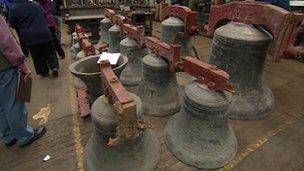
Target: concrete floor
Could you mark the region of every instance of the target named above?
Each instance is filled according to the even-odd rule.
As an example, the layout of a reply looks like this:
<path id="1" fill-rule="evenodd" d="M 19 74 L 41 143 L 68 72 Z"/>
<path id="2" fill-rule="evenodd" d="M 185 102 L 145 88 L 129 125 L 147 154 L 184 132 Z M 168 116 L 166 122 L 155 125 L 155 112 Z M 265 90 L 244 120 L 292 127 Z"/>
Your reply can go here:
<path id="1" fill-rule="evenodd" d="M 0 143 L 0 171 L 12 170 L 29 171 L 33 170 L 37 171 L 44 170 L 57 171 L 66 170 L 83 170 L 83 149 L 92 132 L 92 128 L 90 118 L 80 118 L 78 112 L 75 94 L 73 87 L 73 76 L 69 73 L 68 66 L 72 61 L 69 50 L 69 37 L 65 33 L 66 27 L 64 27 L 63 35 L 67 57 L 68 58 L 60 61 L 61 66 L 59 78 L 40 78 L 33 73 L 34 83 L 33 88 L 32 103 L 28 104 L 29 114 L 30 112 L 29 121 L 34 127 L 43 124 L 47 125 L 48 131 L 44 137 L 26 148 L 20 148 L 17 146 L 7 148 Z M 304 64 L 291 60 L 284 60 L 280 63 L 268 62 L 266 68 L 266 79 L 269 86 L 272 90 L 274 94 L 276 102 L 276 108 L 267 118 L 255 121 L 229 121 L 235 132 L 238 139 L 239 149 L 237 154 L 233 161 L 220 170 L 244 170 L 248 171 L 275 170 L 304 170 Z M 173 157 L 167 149 L 163 141 L 163 130 L 168 118 L 154 118 L 150 117 L 148 118 L 153 125 L 162 145 L 161 160 L 156 170 L 198 170 L 185 165 Z M 200 55 L 203 60 L 207 60 L 211 50 L 211 44 L 212 40 L 200 36 L 196 36 L 194 41 Z M 159 36 L 159 25 L 155 24 L 154 34 Z M 43 157 L 49 154 L 52 158 L 47 162 L 42 161 Z M 28 60 L 33 68 L 30 57 Z"/>

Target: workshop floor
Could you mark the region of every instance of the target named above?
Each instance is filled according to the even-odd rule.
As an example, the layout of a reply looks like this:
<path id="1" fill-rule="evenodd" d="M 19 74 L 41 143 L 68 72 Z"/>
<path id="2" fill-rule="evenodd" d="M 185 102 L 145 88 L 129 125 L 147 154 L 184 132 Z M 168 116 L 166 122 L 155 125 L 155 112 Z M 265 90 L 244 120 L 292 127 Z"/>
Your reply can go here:
<path id="1" fill-rule="evenodd" d="M 0 144 L 0 171 L 12 170 L 29 171 L 33 170 L 38 171 L 44 171 L 48 170 L 53 171 L 83 170 L 83 149 L 92 132 L 92 128 L 90 118 L 80 118 L 77 112 L 77 104 L 73 87 L 73 76 L 69 73 L 68 66 L 73 61 L 70 56 L 69 45 L 70 40 L 66 33 L 66 27 L 64 27 L 63 36 L 63 41 L 65 44 L 67 59 L 61 60 L 60 76 L 57 78 L 41 78 L 33 74 L 34 81 L 33 90 L 32 103 L 28 104 L 29 114 L 30 112 L 29 120 L 32 126 L 37 126 L 43 124 L 47 125 L 48 131 L 44 137 L 26 148 L 20 148 L 17 146 L 7 148 L 2 144 Z M 269 86 L 272 90 L 274 94 L 276 102 L 276 108 L 267 118 L 255 121 L 229 121 L 235 132 L 238 139 L 239 148 L 236 157 L 226 166 L 221 170 L 269 171 L 304 170 L 304 64 L 293 60 L 284 60 L 280 63 L 268 62 L 266 68 L 266 79 Z M 161 160 L 156 170 L 178 170 L 182 171 L 197 170 L 180 162 L 172 156 L 165 146 L 163 139 L 163 130 L 168 118 L 149 118 L 162 144 Z M 198 35 L 195 39 L 195 45 L 202 59 L 206 60 L 210 53 L 212 40 Z M 155 23 L 154 35 L 159 35 L 159 25 Z M 46 155 L 50 155 L 51 159 L 46 162 L 41 161 Z M 31 68 L 33 68 L 30 57 L 29 60 L 31 64 Z"/>

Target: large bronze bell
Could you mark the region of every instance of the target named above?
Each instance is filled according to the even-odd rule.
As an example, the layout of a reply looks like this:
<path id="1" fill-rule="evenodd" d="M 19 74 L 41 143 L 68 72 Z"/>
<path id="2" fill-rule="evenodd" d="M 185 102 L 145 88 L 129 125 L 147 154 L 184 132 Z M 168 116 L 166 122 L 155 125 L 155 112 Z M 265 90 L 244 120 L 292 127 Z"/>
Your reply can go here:
<path id="1" fill-rule="evenodd" d="M 117 118 L 116 114 L 112 105 L 108 104 L 108 99 L 104 96 L 100 96 L 94 103 L 91 110 L 92 112 L 91 116 L 92 118 L 94 128 L 94 132 L 92 136 L 89 140 L 85 148 L 84 155 L 84 162 L 85 170 L 90 171 L 120 171 L 124 170 L 129 171 L 150 171 L 155 169 L 160 159 L 160 146 L 159 142 L 157 138 L 151 130 L 147 130 L 143 132 L 140 136 L 135 139 L 130 140 L 116 146 L 107 146 L 108 141 L 110 137 L 113 138 L 115 137 L 116 128 L 117 124 Z M 134 100 L 137 109 L 136 109 L 138 118 L 142 118 L 142 104 L 139 97 L 129 92 L 130 97 Z"/>
<path id="2" fill-rule="evenodd" d="M 99 97 L 103 94 L 102 85 L 102 81 L 100 77 L 101 72 L 100 71 L 100 66 L 97 62 L 99 58 L 98 54 L 97 56 L 92 56 L 81 59 L 71 64 L 69 68 L 71 73 L 76 77 L 82 80 L 85 84 L 87 86 L 90 99 L 91 104 L 92 103 Z M 120 74 L 127 64 L 128 60 L 126 56 L 121 56 L 118 61 L 117 65 L 113 66 L 113 70 L 115 74 L 119 77 Z"/>
<path id="3" fill-rule="evenodd" d="M 120 81 L 121 81 L 123 85 L 125 85 L 128 90 L 132 92 L 137 93 L 135 89 L 135 88 L 140 82 L 142 78 L 142 58 L 148 54 L 147 50 L 146 49 L 142 49 L 140 48 L 138 43 L 133 39 L 127 37 L 120 42 L 120 47 L 122 55 L 126 56 L 128 59 L 128 63 L 126 67 L 122 72 L 120 77 Z"/>
<path id="4" fill-rule="evenodd" d="M 119 25 L 115 24 L 108 30 L 109 42 L 109 48 L 108 52 L 112 53 L 116 53 L 120 52 L 119 45 L 120 42 L 122 38 L 121 33 L 121 27 Z"/>
<path id="5" fill-rule="evenodd" d="M 263 31 L 259 30 L 252 25 L 250 25 L 234 22 L 232 22 L 217 29 L 214 36 L 212 51 L 210 59 L 210 63 L 215 65 L 229 73 L 231 83 L 235 86 L 237 90 L 229 110 L 229 118 L 236 119 L 246 120 L 263 118 L 274 109 L 274 98 L 272 93 L 265 83 L 264 71 L 267 55 L 271 42 L 271 38 Z"/>
<path id="6" fill-rule="evenodd" d="M 177 33 L 179 33 L 179 32 L 183 33 L 185 28 L 185 23 L 180 19 L 176 17 L 169 17 L 161 23 L 161 32 L 162 30 L 161 40 L 168 43 L 173 44 L 177 44 L 181 46 L 181 55 L 184 56 L 195 56 L 195 54 L 193 48 L 194 46 L 192 41 L 192 37 L 184 37 Z"/>
<path id="7" fill-rule="evenodd" d="M 139 95 L 143 103 L 143 107 L 145 115 L 160 116 L 165 116 L 174 114 L 179 111 L 180 107 L 179 92 L 179 87 L 177 83 L 175 73 L 169 72 L 168 65 L 163 59 L 156 57 L 152 54 L 149 54 L 144 57 L 142 61 L 143 65 L 143 77 L 141 82 L 139 86 Z"/>
<path id="8" fill-rule="evenodd" d="M 108 44 L 109 42 L 108 30 L 110 29 L 111 25 L 111 20 L 108 18 L 106 17 L 100 21 L 100 39 L 98 43 L 100 46 L 103 42 L 104 43 Z"/>
<path id="9" fill-rule="evenodd" d="M 237 151 L 237 141 L 234 133 L 232 129 L 228 124 L 228 118 L 226 114 L 230 104 L 229 93 L 228 95 L 224 93 L 211 90 L 199 84 L 195 80 L 185 87 L 183 97 L 183 101 L 180 112 L 172 117 L 168 122 L 165 128 L 165 141 L 169 150 L 176 158 L 189 165 L 204 169 L 213 169 L 222 167 L 234 158 Z"/>

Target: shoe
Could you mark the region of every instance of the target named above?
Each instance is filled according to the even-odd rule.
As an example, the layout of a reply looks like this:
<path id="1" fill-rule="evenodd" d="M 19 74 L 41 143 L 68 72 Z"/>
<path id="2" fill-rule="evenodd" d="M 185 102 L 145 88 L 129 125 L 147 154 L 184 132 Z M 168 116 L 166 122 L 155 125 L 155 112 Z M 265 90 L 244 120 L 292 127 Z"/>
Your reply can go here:
<path id="1" fill-rule="evenodd" d="M 34 129 L 34 135 L 29 141 L 25 143 L 20 145 L 20 147 L 23 147 L 21 148 L 25 147 L 35 141 L 42 137 L 46 132 L 47 130 L 48 129 L 44 126 L 36 129 Z"/>
<path id="2" fill-rule="evenodd" d="M 41 77 L 49 77 L 50 76 L 49 73 L 47 74 L 41 74 Z"/>
<path id="3" fill-rule="evenodd" d="M 56 77 L 58 77 L 58 69 L 56 68 L 52 70 L 52 75 Z"/>
<path id="4" fill-rule="evenodd" d="M 15 139 L 13 139 L 9 142 L 5 142 L 5 146 L 8 147 L 10 147 L 14 145 L 17 141 L 17 139 L 13 138 Z"/>

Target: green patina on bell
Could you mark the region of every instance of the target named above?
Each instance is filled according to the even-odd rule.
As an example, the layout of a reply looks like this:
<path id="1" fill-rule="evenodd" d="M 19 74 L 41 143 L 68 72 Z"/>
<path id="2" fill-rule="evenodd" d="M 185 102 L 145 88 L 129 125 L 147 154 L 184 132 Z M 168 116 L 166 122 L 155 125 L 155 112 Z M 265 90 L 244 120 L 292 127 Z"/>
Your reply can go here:
<path id="1" fill-rule="evenodd" d="M 143 77 L 141 82 L 139 86 L 139 95 L 143 102 L 144 113 L 147 115 L 156 116 L 165 116 L 174 114 L 178 112 L 180 108 L 179 90 L 179 86 L 177 82 L 175 73 L 169 72 L 168 65 L 163 59 L 156 57 L 152 54 L 148 54 L 142 59 L 143 65 Z"/>
<path id="2" fill-rule="evenodd" d="M 249 25 L 241 23 L 232 22 L 219 28 L 215 32 L 211 56 L 209 62 L 228 72 L 230 76 L 230 81 L 236 88 L 236 93 L 232 101 L 228 114 L 230 118 L 235 119 L 247 120 L 263 118 L 267 116 L 274 108 L 274 98 L 272 93 L 266 84 L 264 76 L 264 70 L 267 58 L 267 54 L 271 44 L 271 37 L 266 32 L 259 30 L 252 25 Z"/>
<path id="3" fill-rule="evenodd" d="M 168 122 L 165 129 L 165 141 L 169 150 L 176 158 L 189 165 L 202 169 L 214 169 L 222 167 L 229 163 L 234 157 L 237 151 L 237 140 L 232 129 L 228 124 L 228 120 L 227 111 L 230 105 L 230 95 L 228 94 L 211 90 L 199 84 L 195 80 L 193 82 L 187 85 L 184 90 L 183 100 L 180 112 L 172 117 Z"/>
<path id="4" fill-rule="evenodd" d="M 92 114 L 91 115 L 94 128 L 94 132 L 92 136 L 86 145 L 84 153 L 84 162 L 85 170 L 90 171 L 120 171 L 124 170 L 129 171 L 151 171 L 155 169 L 160 159 L 160 144 L 155 134 L 150 130 L 143 131 L 141 135 L 134 139 L 126 141 L 119 145 L 115 146 L 107 146 L 110 137 L 114 139 L 117 125 L 117 117 L 113 105 L 108 104 L 108 99 L 103 95 L 96 100 L 92 106 Z M 128 94 L 134 101 L 136 105 L 136 109 L 138 118 L 143 118 L 142 111 L 142 104 L 140 98 L 134 94 L 130 93 Z"/>

